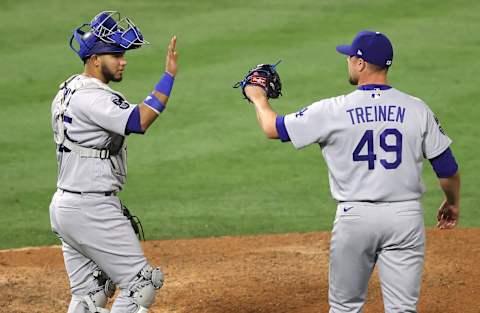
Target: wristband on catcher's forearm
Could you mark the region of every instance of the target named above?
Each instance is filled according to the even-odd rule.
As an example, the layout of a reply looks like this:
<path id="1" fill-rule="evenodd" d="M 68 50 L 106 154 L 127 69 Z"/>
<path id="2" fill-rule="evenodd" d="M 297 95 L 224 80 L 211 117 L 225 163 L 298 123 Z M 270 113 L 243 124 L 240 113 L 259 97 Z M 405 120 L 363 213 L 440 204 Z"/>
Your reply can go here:
<path id="1" fill-rule="evenodd" d="M 173 88 L 174 78 L 172 75 L 167 72 L 166 71 L 160 80 L 155 86 L 155 91 L 159 92 L 169 97 L 172 89 Z"/>
<path id="2" fill-rule="evenodd" d="M 155 95 L 153 92 L 148 96 L 147 96 L 143 102 L 144 102 L 144 104 L 151 108 L 155 113 L 160 114 L 166 107 Z"/>

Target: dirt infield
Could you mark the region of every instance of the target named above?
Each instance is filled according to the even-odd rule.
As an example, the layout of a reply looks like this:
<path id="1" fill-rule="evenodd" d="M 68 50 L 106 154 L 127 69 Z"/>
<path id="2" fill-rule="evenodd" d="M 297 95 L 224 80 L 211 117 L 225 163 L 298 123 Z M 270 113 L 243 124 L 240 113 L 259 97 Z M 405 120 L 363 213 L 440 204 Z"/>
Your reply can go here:
<path id="1" fill-rule="evenodd" d="M 329 233 L 309 233 L 305 234 L 295 234 L 158 241 L 149 241 L 144 244 L 145 252 L 152 264 L 161 264 L 166 276 L 166 282 L 150 312 L 238 313 L 328 312 L 327 297 Z M 480 313 L 480 229 L 459 229 L 451 231 L 428 230 L 426 262 L 419 307 L 420 313 Z M 56 247 L 0 251 L 0 312 L 18 313 L 65 312 L 69 301 L 68 286 L 60 249 Z M 376 274 L 371 281 L 365 313 L 383 312 L 378 280 Z"/>

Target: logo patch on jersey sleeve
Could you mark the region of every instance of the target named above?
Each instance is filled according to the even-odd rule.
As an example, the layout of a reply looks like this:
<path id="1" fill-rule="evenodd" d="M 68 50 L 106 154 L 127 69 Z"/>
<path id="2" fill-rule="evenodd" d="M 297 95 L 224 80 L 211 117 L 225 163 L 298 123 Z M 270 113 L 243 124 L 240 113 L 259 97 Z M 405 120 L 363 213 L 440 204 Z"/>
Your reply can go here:
<path id="1" fill-rule="evenodd" d="M 304 115 L 304 112 L 308 110 L 308 107 L 304 107 L 306 108 L 303 108 L 296 113 L 295 116 L 296 118 L 300 117 Z"/>
<path id="2" fill-rule="evenodd" d="M 446 134 L 440 123 L 439 119 L 434 115 L 434 117 L 436 124 L 437 124 L 440 131 L 443 135 L 447 135 Z"/>
<path id="3" fill-rule="evenodd" d="M 112 98 L 112 102 L 116 105 L 121 109 L 128 109 L 130 106 L 130 104 L 121 97 L 118 95 L 113 95 Z"/>

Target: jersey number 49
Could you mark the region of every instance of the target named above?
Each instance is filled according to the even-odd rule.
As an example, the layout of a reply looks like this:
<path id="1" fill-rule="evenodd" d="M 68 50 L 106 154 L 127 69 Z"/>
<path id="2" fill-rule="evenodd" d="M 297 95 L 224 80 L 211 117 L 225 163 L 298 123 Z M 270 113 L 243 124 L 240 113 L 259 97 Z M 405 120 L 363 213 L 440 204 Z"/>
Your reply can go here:
<path id="1" fill-rule="evenodd" d="M 383 131 L 379 136 L 380 140 L 380 147 L 386 152 L 390 152 L 395 153 L 395 159 L 392 163 L 385 159 L 380 159 L 381 165 L 386 169 L 396 169 L 400 164 L 402 160 L 402 135 L 397 129 L 393 128 L 388 128 Z M 368 170 L 373 170 L 375 166 L 375 161 L 377 157 L 374 151 L 374 137 L 373 130 L 366 130 L 364 134 L 353 152 L 353 161 L 368 161 Z M 395 144 L 387 144 L 387 136 L 395 136 Z M 362 150 L 365 145 L 367 145 L 367 154 L 360 154 Z"/>

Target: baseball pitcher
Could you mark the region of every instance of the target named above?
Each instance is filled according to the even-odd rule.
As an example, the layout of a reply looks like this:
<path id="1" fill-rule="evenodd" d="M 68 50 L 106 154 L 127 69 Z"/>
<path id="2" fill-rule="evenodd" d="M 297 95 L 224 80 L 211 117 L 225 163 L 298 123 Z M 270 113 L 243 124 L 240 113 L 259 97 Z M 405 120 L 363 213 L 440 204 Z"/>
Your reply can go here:
<path id="1" fill-rule="evenodd" d="M 137 226 L 126 208 L 122 204 L 118 195 L 126 181 L 127 167 L 127 152 L 126 139 L 128 134 L 143 134 L 166 107 L 177 70 L 176 36 L 172 37 L 168 49 L 164 74 L 149 95 L 138 105 L 130 104 L 123 95 L 109 87 L 109 82 L 120 82 L 127 64 L 125 51 L 138 48 L 147 43 L 137 26 L 129 19 L 114 11 L 104 11 L 95 16 L 90 23 L 86 23 L 74 30 L 69 44 L 84 63 L 84 73 L 73 75 L 61 84 L 52 104 L 52 124 L 57 151 L 58 171 L 57 189 L 50 204 L 50 215 L 52 230 L 61 240 L 64 259 L 72 296 L 67 313 L 110 312 L 105 308 L 109 297 L 113 296 L 117 285 L 120 289 L 111 309 L 111 313 L 145 313 L 153 303 L 156 291 L 162 287 L 164 278 L 161 269 L 148 263 L 136 235 Z"/>
<path id="2" fill-rule="evenodd" d="M 318 143 L 328 167 L 331 194 L 338 202 L 331 240 L 329 274 L 329 295 L 330 313 L 361 313 L 366 298 L 368 282 L 375 265 L 378 266 L 385 309 L 387 313 L 416 312 L 424 260 L 425 238 L 423 215 L 420 199 L 425 190 L 421 178 L 424 157 L 429 160 L 438 178 L 445 197 L 438 211 L 438 227 L 442 229 L 455 228 L 459 218 L 460 180 L 457 164 L 450 148 L 451 141 L 426 103 L 388 85 L 387 75 L 393 60 L 393 48 L 389 39 L 380 32 L 360 31 L 350 45 L 337 46 L 336 50 L 347 56 L 349 82 L 358 88 L 349 94 L 318 101 L 294 113 L 283 116 L 277 114 L 269 105 L 268 98 L 275 98 L 281 95 L 280 79 L 274 65 L 263 64 L 251 70 L 240 84 L 245 96 L 254 104 L 259 124 L 268 138 L 278 138 L 285 142 L 291 142 L 296 149 Z"/>

